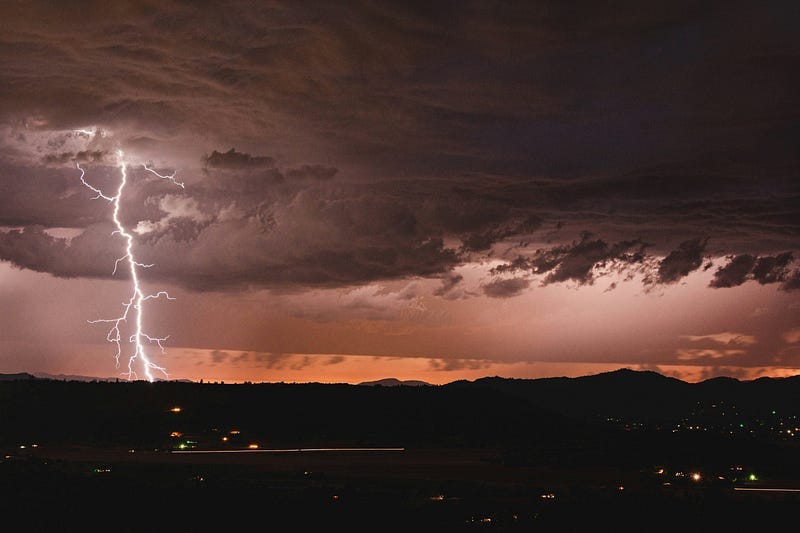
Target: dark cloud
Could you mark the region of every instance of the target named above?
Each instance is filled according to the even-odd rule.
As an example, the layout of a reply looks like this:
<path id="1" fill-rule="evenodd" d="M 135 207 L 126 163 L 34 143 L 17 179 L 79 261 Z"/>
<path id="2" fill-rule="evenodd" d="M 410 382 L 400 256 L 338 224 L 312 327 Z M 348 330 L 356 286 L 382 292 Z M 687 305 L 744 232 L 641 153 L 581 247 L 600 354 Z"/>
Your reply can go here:
<path id="1" fill-rule="evenodd" d="M 781 285 L 781 289 L 787 291 L 792 291 L 800 289 L 800 269 L 799 269 L 792 272 L 787 278 L 785 282 Z"/>
<path id="2" fill-rule="evenodd" d="M 494 267 L 493 273 L 511 272 L 520 270 L 536 274 L 544 274 L 543 285 L 560 282 L 573 281 L 579 284 L 592 284 L 599 269 L 610 267 L 617 270 L 622 270 L 632 265 L 643 263 L 646 257 L 645 250 L 649 245 L 638 240 L 618 242 L 610 245 L 587 232 L 583 232 L 579 241 L 551 248 L 538 249 L 531 255 L 527 257 L 520 256 L 511 262 Z"/>
<path id="3" fill-rule="evenodd" d="M 489 360 L 475 359 L 438 359 L 429 359 L 429 365 L 432 370 L 441 371 L 476 370 L 489 368 L 493 362 Z"/>
<path id="4" fill-rule="evenodd" d="M 235 169 L 247 169 L 269 167 L 273 167 L 275 162 L 273 158 L 265 156 L 253 156 L 249 154 L 241 152 L 237 152 L 234 148 L 224 152 L 219 152 L 215 150 L 210 154 L 203 157 L 203 161 L 206 166 L 212 168 Z"/>
<path id="5" fill-rule="evenodd" d="M 748 254 L 742 254 L 731 258 L 729 263 L 724 266 L 717 269 L 709 285 L 714 288 L 731 287 L 738 286 L 745 282 L 752 269 L 756 262 L 756 258 Z"/>
<path id="6" fill-rule="evenodd" d="M 213 364 L 217 364 L 222 363 L 229 359 L 231 355 L 227 352 L 222 350 L 212 350 L 210 354 L 211 359 Z"/>
<path id="7" fill-rule="evenodd" d="M 300 370 L 312 364 L 312 358 L 308 356 L 300 356 L 292 354 L 282 353 L 251 353 L 250 360 L 258 365 L 267 369 L 273 369 L 278 370 L 288 368 L 294 370 Z"/>
<path id="8" fill-rule="evenodd" d="M 118 256 L 108 245 L 107 241 L 113 230 L 113 225 L 91 227 L 70 241 L 66 239 L 53 237 L 40 226 L 28 226 L 20 230 L 13 230 L 0 234 L 0 259 L 9 261 L 16 266 L 40 272 L 48 272 L 60 277 L 111 277 L 116 259 L 124 253 L 121 245 Z M 122 271 L 117 273 L 120 279 L 125 279 L 126 273 Z"/>
<path id="9" fill-rule="evenodd" d="M 45 154 L 42 159 L 45 164 L 60 166 L 69 163 L 75 164 L 75 163 L 98 164 L 107 164 L 112 161 L 109 153 L 103 150 L 85 150 L 77 152 L 64 152 L 56 154 Z"/>
<path id="10" fill-rule="evenodd" d="M 434 295 L 439 296 L 444 296 L 451 292 L 457 285 L 463 281 L 463 276 L 459 274 L 453 273 L 449 273 L 442 277 L 442 284 L 439 288 L 434 291 Z"/>
<path id="11" fill-rule="evenodd" d="M 285 186 L 274 182 L 261 185 L 257 195 L 240 193 L 242 182 L 233 183 L 211 171 L 209 179 L 185 191 L 157 179 L 133 181 L 120 215 L 126 227 L 137 232 L 137 253 L 143 260 L 158 266 L 142 274 L 151 279 L 165 279 L 194 289 L 243 288 L 249 286 L 347 286 L 374 280 L 443 274 L 461 262 L 456 251 L 445 246 L 446 224 L 433 210 L 426 214 L 421 204 L 407 200 L 398 203 L 394 195 L 377 186 L 369 189 L 328 185 L 327 181 Z M 52 237 L 36 226 L 0 235 L 0 257 L 20 266 L 63 276 L 110 276 L 110 266 L 121 251 L 122 242 L 111 237 L 107 222 L 97 222 L 67 246 L 65 240 Z M 90 200 L 92 192 L 80 186 L 74 192 L 85 206 L 102 207 L 108 220 L 112 205 L 102 200 Z M 112 177 L 88 175 L 90 181 Z"/>
<path id="12" fill-rule="evenodd" d="M 483 285 L 483 291 L 485 295 L 494 298 L 507 298 L 517 296 L 530 286 L 531 281 L 523 278 L 512 278 L 506 279 L 496 280 Z"/>
<path id="13" fill-rule="evenodd" d="M 542 223 L 541 219 L 531 213 L 517 218 L 511 218 L 493 225 L 480 231 L 475 231 L 467 234 L 462 237 L 463 244 L 461 249 L 468 252 L 480 252 L 488 250 L 496 243 L 512 237 L 529 235 L 540 227 Z"/>
<path id="14" fill-rule="evenodd" d="M 0 163 L 0 226 L 15 226 L 38 225 L 45 227 L 81 227 L 106 220 L 108 216 L 108 204 L 101 201 L 87 203 L 87 189 L 83 188 L 78 179 L 80 172 L 75 168 L 59 168 L 29 167 Z"/>
<path id="15" fill-rule="evenodd" d="M 496 270 L 542 276 L 542 282 L 590 284 L 606 273 L 650 269 L 650 283 L 671 284 L 697 269 L 704 256 L 741 258 L 717 271 L 714 286 L 736 286 L 743 278 L 791 287 L 795 276 L 777 261 L 782 252 L 795 249 L 800 228 L 796 96 L 800 91 L 795 44 L 796 10 L 790 2 L 763 8 L 744 2 L 623 4 L 610 13 L 594 3 L 511 3 L 498 7 L 476 2 L 419 7 L 393 2 L 275 5 L 249 1 L 200 8 L 175 0 L 156 4 L 110 3 L 79 11 L 55 4 L 0 5 L 7 30 L 0 45 L 0 148 L 0 225 L 27 229 L 0 234 L 1 257 L 19 266 L 69 276 L 103 275 L 109 241 L 100 239 L 109 219 L 108 204 L 89 200 L 69 168 L 78 162 L 98 168 L 92 178 L 104 191 L 115 183 L 111 155 L 117 147 L 167 166 L 189 163 L 186 194 L 204 215 L 160 203 L 170 184 L 133 179 L 122 213 L 127 228 L 143 222 L 150 231 L 137 235 L 137 247 L 159 267 L 146 274 L 201 289 L 257 286 L 347 285 L 408 276 L 441 276 L 462 263 L 491 256 L 511 259 Z M 68 245 L 43 231 L 54 226 L 87 229 Z M 587 228 L 599 237 L 570 238 Z M 545 243 L 539 251 L 527 251 L 529 242 Z M 441 296 L 456 294 L 445 282 Z M 92 126 L 105 135 L 81 133 Z M 743 257 L 758 258 L 751 269 Z M 558 222 L 558 232 L 541 234 Z"/>
<path id="16" fill-rule="evenodd" d="M 790 251 L 774 256 L 759 257 L 752 270 L 753 278 L 761 284 L 766 284 L 785 281 L 789 278 L 789 266 L 793 260 L 793 255 Z"/>
<path id="17" fill-rule="evenodd" d="M 793 260 L 792 252 L 787 252 L 776 256 L 767 256 L 757 257 L 747 254 L 743 254 L 731 257 L 729 262 L 715 272 L 714 276 L 709 285 L 715 288 L 738 286 L 752 279 L 763 285 L 768 284 L 788 281 L 790 277 L 790 266 Z"/>
<path id="18" fill-rule="evenodd" d="M 670 252 L 660 263 L 657 270 L 655 280 L 656 283 L 665 284 L 675 283 L 687 275 L 701 266 L 708 239 L 709 238 L 695 238 L 681 243 L 678 248 Z"/>
<path id="19" fill-rule="evenodd" d="M 345 361 L 346 360 L 344 356 L 339 355 L 335 355 L 327 358 L 322 361 L 322 364 L 326 366 L 329 365 L 334 365 L 339 364 Z"/>

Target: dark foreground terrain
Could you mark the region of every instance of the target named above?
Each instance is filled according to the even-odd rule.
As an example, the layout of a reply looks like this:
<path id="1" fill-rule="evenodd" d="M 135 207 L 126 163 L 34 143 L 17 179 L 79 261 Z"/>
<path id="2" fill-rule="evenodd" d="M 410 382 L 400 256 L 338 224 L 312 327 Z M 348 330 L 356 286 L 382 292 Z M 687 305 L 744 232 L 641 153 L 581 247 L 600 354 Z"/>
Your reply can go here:
<path id="1" fill-rule="evenodd" d="M 625 411 L 619 403 L 604 407 L 600 397 L 583 403 L 592 409 L 558 410 L 524 395 L 476 383 L 453 386 L 387 387 L 305 384 L 89 383 L 47 380 L 0 381 L 0 513 L 9 531 L 233 531 L 237 530 L 306 531 L 349 530 L 378 531 L 688 531 L 764 529 L 794 520 L 800 501 L 800 461 L 790 413 L 771 408 L 761 419 L 738 396 L 736 412 L 761 429 L 750 433 L 728 431 L 732 410 L 713 418 L 682 390 L 673 413 L 665 407 L 655 418 Z M 622 374 L 610 396 L 620 395 L 627 382 L 634 392 L 648 376 Z M 592 381 L 591 394 L 603 394 L 602 384 Z"/>

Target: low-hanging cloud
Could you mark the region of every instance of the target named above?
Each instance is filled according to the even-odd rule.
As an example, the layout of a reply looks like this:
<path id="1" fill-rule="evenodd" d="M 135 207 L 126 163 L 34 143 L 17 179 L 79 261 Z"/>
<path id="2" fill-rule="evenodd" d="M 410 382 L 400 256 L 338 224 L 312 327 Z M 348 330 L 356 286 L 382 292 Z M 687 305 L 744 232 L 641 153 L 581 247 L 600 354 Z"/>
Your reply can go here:
<path id="1" fill-rule="evenodd" d="M 530 280 L 522 278 L 512 278 L 508 279 L 503 279 L 492 281 L 482 286 L 485 295 L 494 298 L 507 298 L 519 295 L 530 286 Z"/>
<path id="2" fill-rule="evenodd" d="M 659 263 L 654 282 L 662 284 L 669 284 L 677 282 L 699 268 L 703 261 L 705 249 L 708 242 L 708 238 L 695 238 L 681 243 L 678 248 L 671 252 Z"/>
<path id="3" fill-rule="evenodd" d="M 791 290 L 795 288 L 792 282 L 797 275 L 797 271 L 792 272 L 793 255 L 790 251 L 774 256 L 763 256 L 759 257 L 748 254 L 742 254 L 729 257 L 729 262 L 716 270 L 709 286 L 715 288 L 736 287 L 750 280 L 756 281 L 762 285 L 781 283 L 781 288 L 785 290 Z"/>

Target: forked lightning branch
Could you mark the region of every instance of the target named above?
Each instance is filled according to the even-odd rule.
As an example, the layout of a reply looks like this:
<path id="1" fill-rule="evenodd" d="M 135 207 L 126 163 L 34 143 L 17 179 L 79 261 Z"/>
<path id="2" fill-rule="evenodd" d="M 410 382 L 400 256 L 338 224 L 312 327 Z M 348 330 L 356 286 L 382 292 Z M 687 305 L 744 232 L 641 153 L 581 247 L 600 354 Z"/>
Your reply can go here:
<path id="1" fill-rule="evenodd" d="M 112 219 L 117 229 L 111 235 L 118 235 L 123 239 L 125 253 L 115 261 L 111 275 L 116 274 L 121 265 L 129 270 L 131 285 L 131 297 L 122 303 L 123 311 L 121 315 L 115 318 L 89 320 L 90 324 L 105 323 L 112 325 L 107 335 L 107 340 L 116 345 L 117 350 L 115 355 L 116 365 L 120 366 L 123 355 L 123 347 L 130 345 L 127 363 L 127 371 L 122 373 L 129 379 L 138 379 L 137 365 L 141 368 L 148 381 L 154 381 L 153 372 L 159 372 L 168 377 L 167 369 L 152 362 L 147 353 L 147 346 L 157 345 L 161 353 L 166 353 L 162 343 L 169 337 L 154 337 L 143 331 L 144 303 L 148 300 L 162 298 L 174 300 L 166 291 L 145 294 L 141 287 L 139 269 L 152 267 L 152 264 L 145 264 L 137 261 L 133 248 L 133 236 L 125 228 L 120 219 L 121 202 L 128 181 L 127 164 L 122 151 L 117 151 L 117 163 L 121 177 L 115 196 L 109 196 L 86 181 L 84 169 L 76 162 L 76 166 L 81 173 L 80 181 L 97 195 L 92 199 L 104 199 L 113 205 Z M 169 180 L 184 189 L 184 184 L 176 181 L 174 175 L 162 175 L 146 165 L 142 167 L 159 178 Z M 129 324 L 133 324 L 127 328 L 132 331 L 127 339 L 127 343 L 123 342 L 123 328 Z"/>

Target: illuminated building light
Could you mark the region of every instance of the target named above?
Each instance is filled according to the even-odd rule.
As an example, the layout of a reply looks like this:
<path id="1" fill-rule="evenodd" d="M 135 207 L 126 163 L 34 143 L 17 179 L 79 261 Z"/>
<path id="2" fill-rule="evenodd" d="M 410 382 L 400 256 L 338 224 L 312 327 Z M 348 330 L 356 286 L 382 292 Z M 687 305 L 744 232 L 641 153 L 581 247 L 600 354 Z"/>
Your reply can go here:
<path id="1" fill-rule="evenodd" d="M 176 413 L 181 412 L 181 408 L 177 406 L 172 408 L 171 407 L 170 411 Z"/>

